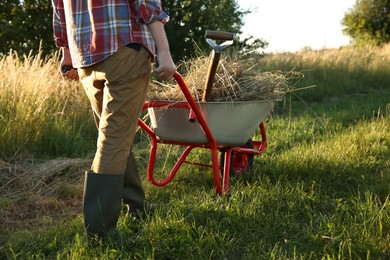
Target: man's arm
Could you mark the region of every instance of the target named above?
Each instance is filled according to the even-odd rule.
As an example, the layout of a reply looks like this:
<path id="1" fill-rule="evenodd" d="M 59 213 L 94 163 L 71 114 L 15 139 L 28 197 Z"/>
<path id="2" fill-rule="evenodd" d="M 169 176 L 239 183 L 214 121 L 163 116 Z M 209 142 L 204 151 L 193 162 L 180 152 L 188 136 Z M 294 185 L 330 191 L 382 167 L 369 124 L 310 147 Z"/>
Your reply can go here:
<path id="1" fill-rule="evenodd" d="M 157 53 L 157 58 L 159 65 L 154 71 L 160 79 L 166 80 L 170 79 L 175 71 L 176 67 L 172 60 L 169 48 L 169 44 L 165 33 L 164 26 L 168 19 L 167 15 L 162 9 L 161 0 L 140 0 L 136 2 L 139 6 L 140 14 L 141 21 L 147 25 L 150 32 L 156 45 Z"/>
<path id="2" fill-rule="evenodd" d="M 73 69 L 64 73 L 61 69 L 65 66 L 72 66 L 72 60 L 68 46 L 68 42 L 66 28 L 66 23 L 64 9 L 62 0 L 52 0 L 53 12 L 53 32 L 56 46 L 60 48 L 62 52 L 62 57 L 59 68 L 60 73 L 65 77 L 74 80 L 78 80 L 78 75 L 77 70 Z"/>
<path id="3" fill-rule="evenodd" d="M 156 21 L 149 24 L 148 23 L 148 27 L 151 33 L 156 45 L 157 53 L 157 58 L 159 65 L 157 68 L 154 68 L 154 71 L 161 80 L 167 80 L 171 79 L 176 69 L 176 67 L 172 59 L 170 52 L 169 45 L 165 32 L 164 28 L 164 24 L 158 21 Z"/>

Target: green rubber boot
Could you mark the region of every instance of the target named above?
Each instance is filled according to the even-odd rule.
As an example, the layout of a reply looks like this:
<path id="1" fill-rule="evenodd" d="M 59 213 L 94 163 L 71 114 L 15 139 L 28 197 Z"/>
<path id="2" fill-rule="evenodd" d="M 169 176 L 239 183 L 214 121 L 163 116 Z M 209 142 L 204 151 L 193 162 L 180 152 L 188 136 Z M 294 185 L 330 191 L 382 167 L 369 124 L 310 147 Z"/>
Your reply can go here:
<path id="1" fill-rule="evenodd" d="M 124 177 L 122 197 L 124 203 L 130 208 L 143 208 L 145 201 L 145 195 L 141 180 L 137 168 L 133 152 L 131 152 L 127 160 L 126 171 L 125 169 Z"/>
<path id="2" fill-rule="evenodd" d="M 123 182 L 123 174 L 98 174 L 89 171 L 85 173 L 85 178 L 83 204 L 84 224 L 87 233 L 88 241 L 95 239 L 105 239 L 114 234 L 121 209 L 121 201 Z"/>
<path id="3" fill-rule="evenodd" d="M 145 198 L 145 194 L 137 167 L 133 152 L 131 152 L 128 158 L 127 163 L 126 169 L 124 175 L 124 184 L 122 197 L 123 201 L 127 208 L 127 213 L 125 214 L 129 217 L 142 218 L 146 214 L 150 214 L 158 208 L 160 207 L 160 205 L 152 203 L 147 202 Z"/>

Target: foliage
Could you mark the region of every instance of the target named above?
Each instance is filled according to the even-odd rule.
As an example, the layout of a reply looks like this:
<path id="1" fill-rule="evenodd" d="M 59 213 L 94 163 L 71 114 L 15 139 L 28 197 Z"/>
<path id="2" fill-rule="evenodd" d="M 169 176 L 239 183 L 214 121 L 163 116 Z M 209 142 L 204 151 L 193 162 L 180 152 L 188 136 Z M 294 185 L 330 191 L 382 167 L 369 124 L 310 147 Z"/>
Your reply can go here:
<path id="1" fill-rule="evenodd" d="M 0 46 L 0 54 L 7 54 L 11 48 L 21 54 L 27 54 L 32 50 L 34 55 L 41 49 L 45 55 L 50 53 L 55 48 L 52 31 L 52 8 L 50 0 L 26 0 L 22 1 L 18 0 L 1 0 L 0 5 L 0 42 L 2 43 Z"/>
<path id="2" fill-rule="evenodd" d="M 357 45 L 363 45 L 368 44 L 377 45 L 381 45 L 390 41 L 390 0 L 357 0 L 353 8 L 346 13 L 342 23 L 346 28 L 342 31 L 347 35 L 348 35 L 353 39 L 353 43 Z"/>
<path id="3" fill-rule="evenodd" d="M 169 15 L 171 19 L 166 25 L 166 31 L 170 42 L 170 46 L 175 60 L 180 60 L 184 58 L 189 58 L 195 56 L 197 51 L 209 52 L 210 48 L 204 40 L 205 30 L 215 30 L 226 31 L 239 34 L 243 24 L 242 17 L 250 11 L 240 10 L 236 0 L 212 0 L 208 1 L 196 0 L 186 0 L 182 1 L 170 0 L 163 2 L 164 8 Z M 264 47 L 263 42 L 257 39 L 257 47 Z M 248 38 L 240 42 L 242 45 L 249 46 L 247 43 Z"/>

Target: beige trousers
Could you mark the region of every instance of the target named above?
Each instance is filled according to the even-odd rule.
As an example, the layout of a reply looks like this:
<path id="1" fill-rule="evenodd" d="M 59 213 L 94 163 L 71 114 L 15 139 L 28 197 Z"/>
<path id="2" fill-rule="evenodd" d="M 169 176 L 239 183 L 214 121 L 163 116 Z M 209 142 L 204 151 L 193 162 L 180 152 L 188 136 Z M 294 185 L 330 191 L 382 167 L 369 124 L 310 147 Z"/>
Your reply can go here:
<path id="1" fill-rule="evenodd" d="M 137 127 L 137 121 L 146 98 L 150 78 L 151 66 L 151 61 L 149 52 L 143 48 L 137 50 L 127 47 L 122 47 L 118 52 L 101 62 L 86 68 L 79 69 L 79 75 L 81 82 L 90 101 L 95 115 L 98 119 L 98 129 L 97 150 L 92 165 L 91 170 L 96 173 L 113 174 L 124 174 L 127 161 L 135 134 Z"/>

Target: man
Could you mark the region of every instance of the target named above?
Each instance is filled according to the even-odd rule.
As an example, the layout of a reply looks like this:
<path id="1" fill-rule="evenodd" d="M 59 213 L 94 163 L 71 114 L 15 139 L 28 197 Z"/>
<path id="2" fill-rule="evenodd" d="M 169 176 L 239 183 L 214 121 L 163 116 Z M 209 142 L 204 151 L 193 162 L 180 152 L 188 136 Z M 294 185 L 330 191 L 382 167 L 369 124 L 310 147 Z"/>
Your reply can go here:
<path id="1" fill-rule="evenodd" d="M 154 58 L 156 47 L 159 66 L 153 70 L 160 79 L 165 80 L 172 78 L 175 68 L 163 26 L 168 17 L 162 10 L 160 0 L 52 0 L 54 13 L 53 18 L 54 36 L 57 47 L 62 48 L 62 57 L 60 69 L 64 77 L 74 80 L 80 80 L 91 103 L 98 129 L 97 150 L 90 171 L 86 172 L 85 177 L 83 203 L 84 224 L 89 238 L 105 238 L 115 232 L 121 208 L 121 198 L 128 206 L 130 215 L 138 209 L 143 210 L 149 206 L 145 201 L 145 196 L 131 150 L 133 140 L 137 126 L 137 121 L 146 97 L 150 77 L 151 63 Z"/>

